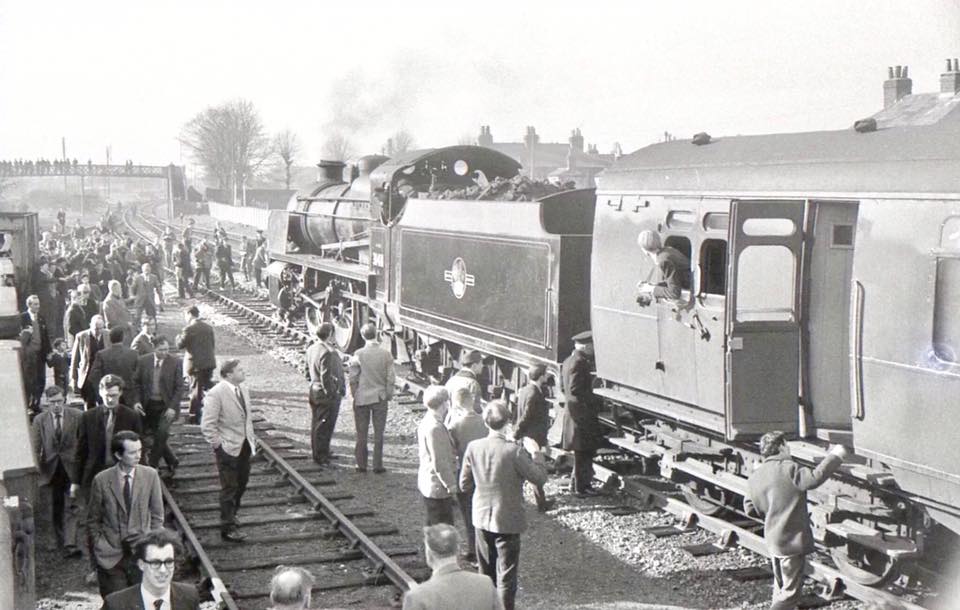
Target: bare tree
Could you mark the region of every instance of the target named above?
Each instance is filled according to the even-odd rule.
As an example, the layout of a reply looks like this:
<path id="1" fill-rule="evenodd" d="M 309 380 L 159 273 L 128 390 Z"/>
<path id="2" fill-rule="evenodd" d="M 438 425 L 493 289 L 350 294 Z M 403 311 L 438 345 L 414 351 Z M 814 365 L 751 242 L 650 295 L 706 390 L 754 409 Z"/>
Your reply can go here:
<path id="1" fill-rule="evenodd" d="M 390 157 L 412 150 L 415 146 L 415 141 L 413 136 L 407 130 L 401 129 L 393 133 L 382 148 L 382 153 Z"/>
<path id="2" fill-rule="evenodd" d="M 281 160 L 285 174 L 285 183 L 288 190 L 290 189 L 291 177 L 291 168 L 296 159 L 302 151 L 302 148 L 298 137 L 289 129 L 285 129 L 275 135 L 273 145 L 275 153 Z"/>
<path id="3" fill-rule="evenodd" d="M 332 131 L 326 135 L 323 143 L 321 152 L 324 159 L 343 161 L 354 155 L 354 149 L 351 141 L 345 134 L 339 131 Z"/>
<path id="4" fill-rule="evenodd" d="M 249 179 L 259 172 L 264 162 L 271 154 L 271 141 L 265 134 L 259 114 L 253 104 L 246 100 L 238 99 L 207 108 L 191 119 L 183 128 L 179 140 L 190 148 L 195 161 L 203 167 L 206 174 L 217 180 L 219 187 L 236 196 L 237 187 L 243 187 Z"/>

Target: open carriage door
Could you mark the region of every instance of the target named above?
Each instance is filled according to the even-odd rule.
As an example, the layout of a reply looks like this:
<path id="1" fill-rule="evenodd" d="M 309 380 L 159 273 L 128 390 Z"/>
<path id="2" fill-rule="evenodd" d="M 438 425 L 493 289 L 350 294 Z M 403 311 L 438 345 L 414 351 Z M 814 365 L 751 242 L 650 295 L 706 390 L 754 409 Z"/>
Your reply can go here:
<path id="1" fill-rule="evenodd" d="M 803 236 L 805 201 L 736 201 L 731 202 L 730 251 L 728 267 L 726 326 L 727 330 L 726 359 L 726 431 L 728 439 L 752 439 L 772 429 L 794 434 L 798 427 L 800 331 L 798 297 Z"/>

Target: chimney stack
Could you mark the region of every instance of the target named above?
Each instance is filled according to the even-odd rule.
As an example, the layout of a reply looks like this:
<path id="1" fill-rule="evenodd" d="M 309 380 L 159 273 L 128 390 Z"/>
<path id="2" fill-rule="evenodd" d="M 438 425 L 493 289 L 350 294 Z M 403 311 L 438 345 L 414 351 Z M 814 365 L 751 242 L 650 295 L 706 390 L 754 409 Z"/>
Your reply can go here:
<path id="1" fill-rule="evenodd" d="M 572 130 L 569 140 L 570 147 L 574 150 L 580 152 L 584 152 L 584 139 L 579 128 L 575 128 L 577 129 Z"/>
<path id="2" fill-rule="evenodd" d="M 908 75 L 908 66 L 897 66 L 895 67 L 888 67 L 888 79 L 883 83 L 884 97 L 884 110 L 892 106 L 904 97 L 911 94 L 912 90 L 912 82 Z"/>
<path id="3" fill-rule="evenodd" d="M 941 94 L 953 96 L 960 91 L 960 66 L 957 58 L 951 59 L 946 59 L 946 71 L 940 75 Z"/>
<path id="4" fill-rule="evenodd" d="M 342 182 L 344 169 L 346 165 L 343 161 L 323 160 L 317 164 L 318 170 L 318 182 Z"/>
<path id="5" fill-rule="evenodd" d="M 492 147 L 493 141 L 490 125 L 483 126 L 482 124 L 480 131 L 480 133 L 477 139 L 477 145 L 487 147 Z"/>
<path id="6" fill-rule="evenodd" d="M 539 141 L 539 136 L 537 135 L 533 126 L 527 126 L 526 130 L 526 134 L 524 138 L 524 143 L 527 148 L 533 148 Z"/>

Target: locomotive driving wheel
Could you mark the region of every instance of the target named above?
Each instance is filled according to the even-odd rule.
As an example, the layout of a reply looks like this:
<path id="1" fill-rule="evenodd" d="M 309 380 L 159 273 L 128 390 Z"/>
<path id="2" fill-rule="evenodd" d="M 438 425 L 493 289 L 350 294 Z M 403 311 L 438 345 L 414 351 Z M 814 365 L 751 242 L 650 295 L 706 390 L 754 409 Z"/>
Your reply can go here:
<path id="1" fill-rule="evenodd" d="M 346 353 L 352 352 L 357 342 L 358 330 L 359 326 L 357 320 L 359 311 L 357 303 L 350 299 L 340 297 L 328 308 L 329 320 L 334 326 L 334 336 L 336 344 L 339 350 Z"/>

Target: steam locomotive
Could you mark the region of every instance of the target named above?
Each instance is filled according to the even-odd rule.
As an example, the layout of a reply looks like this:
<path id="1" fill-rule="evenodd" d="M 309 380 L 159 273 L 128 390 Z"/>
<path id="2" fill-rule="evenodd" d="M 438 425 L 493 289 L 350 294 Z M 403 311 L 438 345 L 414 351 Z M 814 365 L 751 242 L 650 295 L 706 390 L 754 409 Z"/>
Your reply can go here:
<path id="1" fill-rule="evenodd" d="M 438 189 L 483 190 L 482 184 L 517 177 L 518 163 L 491 149 L 462 146 L 415 152 L 397 158 L 365 157 L 353 168 L 321 163 L 322 179 L 270 218 L 271 289 L 275 295 L 282 273 L 301 276 L 313 323 L 332 319 L 342 350 L 355 346 L 359 321 L 374 320 L 397 357 L 424 374 L 444 377 L 465 347 L 488 353 L 488 382 L 507 398 L 524 383 L 523 368 L 539 361 L 557 372 L 575 331 L 593 328 L 598 382 L 611 442 L 679 483 L 692 504 L 707 512 L 741 511 L 748 476 L 759 458 L 755 442 L 766 430 L 788 431 L 795 459 L 814 464 L 831 441 L 855 446 L 857 458 L 812 496 L 815 534 L 849 578 L 874 586 L 890 581 L 906 565 L 960 532 L 960 447 L 952 426 L 952 398 L 960 393 L 960 328 L 956 316 L 960 290 L 960 111 L 936 123 L 863 132 L 851 130 L 675 141 L 649 146 L 622 158 L 603 174 L 598 190 L 570 190 L 524 201 L 434 198 Z M 639 305 L 636 284 L 650 275 L 652 262 L 636 245 L 637 234 L 651 228 L 692 261 L 690 279 L 679 299 Z"/>

